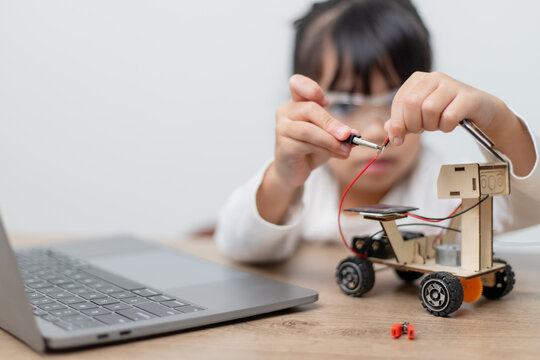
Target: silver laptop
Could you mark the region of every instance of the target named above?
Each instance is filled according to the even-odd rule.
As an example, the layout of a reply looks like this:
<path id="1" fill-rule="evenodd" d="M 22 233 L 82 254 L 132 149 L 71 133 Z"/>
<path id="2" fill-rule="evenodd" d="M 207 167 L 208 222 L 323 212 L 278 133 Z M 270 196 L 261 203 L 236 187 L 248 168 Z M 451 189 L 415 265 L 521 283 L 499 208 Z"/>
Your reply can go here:
<path id="1" fill-rule="evenodd" d="M 44 248 L 29 248 L 12 251 L 0 217 L 0 326 L 39 352 L 73 348 L 120 341 L 164 333 L 256 315 L 314 302 L 319 298 L 316 291 L 276 281 L 202 260 L 174 250 L 129 237 L 115 237 L 98 240 L 56 245 Z"/>

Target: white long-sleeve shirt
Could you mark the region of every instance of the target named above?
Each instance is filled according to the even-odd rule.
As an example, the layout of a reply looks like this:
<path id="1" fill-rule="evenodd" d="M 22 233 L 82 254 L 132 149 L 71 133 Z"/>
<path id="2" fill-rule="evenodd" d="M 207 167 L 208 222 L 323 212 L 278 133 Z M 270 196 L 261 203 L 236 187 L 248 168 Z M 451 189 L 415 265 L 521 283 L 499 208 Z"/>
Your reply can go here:
<path id="1" fill-rule="evenodd" d="M 267 262 L 281 260 L 291 255 L 301 240 L 313 242 L 331 242 L 340 241 L 337 220 L 339 200 L 339 187 L 336 179 L 324 165 L 315 169 L 305 183 L 302 191 L 289 210 L 283 225 L 277 225 L 264 220 L 259 214 L 256 203 L 256 194 L 269 162 L 246 183 L 235 190 L 220 213 L 217 224 L 215 238 L 218 246 L 224 254 L 234 260 L 244 262 Z M 424 147 L 413 170 L 386 194 L 380 203 L 418 207 L 417 213 L 431 217 L 446 217 L 459 203 L 459 199 L 437 199 L 437 177 L 442 163 L 433 153 Z M 540 174 L 538 152 L 539 139 L 527 126 L 534 144 L 536 159 L 534 166 L 530 173 L 523 177 L 516 176 L 511 170 L 511 194 L 507 196 L 498 196 L 493 198 L 493 228 L 495 233 L 502 233 L 528 227 L 540 223 Z M 360 215 L 352 216 L 341 216 L 341 225 L 346 238 L 350 240 L 351 236 L 373 234 L 381 229 L 378 222 L 365 220 Z M 440 229 L 414 226 L 405 230 L 420 231 L 427 235 L 437 233 Z M 418 222 L 405 217 L 396 223 Z"/>

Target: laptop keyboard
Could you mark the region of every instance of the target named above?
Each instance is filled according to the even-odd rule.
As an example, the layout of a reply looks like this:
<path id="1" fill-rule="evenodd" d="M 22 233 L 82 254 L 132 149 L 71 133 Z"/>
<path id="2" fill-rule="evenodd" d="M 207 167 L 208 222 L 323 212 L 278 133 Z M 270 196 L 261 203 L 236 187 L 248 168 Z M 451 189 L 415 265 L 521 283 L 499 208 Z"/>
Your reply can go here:
<path id="1" fill-rule="evenodd" d="M 163 294 L 158 291 L 99 269 L 85 262 L 49 249 L 24 249 L 15 252 L 27 294 L 35 315 L 66 330 L 72 330 L 127 323 L 205 310 L 206 309 L 188 301 Z"/>

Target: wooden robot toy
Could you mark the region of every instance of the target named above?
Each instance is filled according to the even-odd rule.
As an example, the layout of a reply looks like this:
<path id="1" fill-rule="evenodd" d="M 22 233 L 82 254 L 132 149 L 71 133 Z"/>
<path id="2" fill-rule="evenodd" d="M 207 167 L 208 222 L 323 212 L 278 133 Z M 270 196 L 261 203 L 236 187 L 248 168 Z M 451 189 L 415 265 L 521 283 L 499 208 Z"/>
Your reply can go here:
<path id="1" fill-rule="evenodd" d="M 463 302 L 475 302 L 482 295 L 489 299 L 497 299 L 511 292 L 515 281 L 511 266 L 502 260 L 493 258 L 492 203 L 493 196 L 504 196 L 510 193 L 509 165 L 493 149 L 493 143 L 472 122 L 465 120 L 460 123 L 468 131 L 489 151 L 497 157 L 499 161 L 485 164 L 459 164 L 442 166 L 438 177 L 437 186 L 439 198 L 459 198 L 463 201 L 453 214 L 443 219 L 421 218 L 427 221 L 451 220 L 445 234 L 425 236 L 421 233 L 400 231 L 395 220 L 415 215 L 409 213 L 415 207 L 377 205 L 344 210 L 357 213 L 365 219 L 379 222 L 383 230 L 371 236 L 356 236 L 352 238 L 351 249 L 356 254 L 341 261 L 337 267 L 336 280 L 342 291 L 349 296 L 360 296 L 373 288 L 375 277 L 373 262 L 394 268 L 400 278 L 406 281 L 413 281 L 424 276 L 419 286 L 419 296 L 424 309 L 436 316 L 447 316 L 459 309 Z M 456 237 L 457 232 L 461 232 L 461 243 Z"/>

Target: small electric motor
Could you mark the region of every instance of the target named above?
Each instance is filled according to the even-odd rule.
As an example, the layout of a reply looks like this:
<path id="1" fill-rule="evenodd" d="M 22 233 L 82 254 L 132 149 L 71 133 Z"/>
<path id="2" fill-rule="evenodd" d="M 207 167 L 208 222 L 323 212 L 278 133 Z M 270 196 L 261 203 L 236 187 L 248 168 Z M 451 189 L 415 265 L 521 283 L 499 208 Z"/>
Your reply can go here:
<path id="1" fill-rule="evenodd" d="M 436 247 L 436 264 L 457 267 L 461 266 L 461 244 L 441 244 Z"/>

